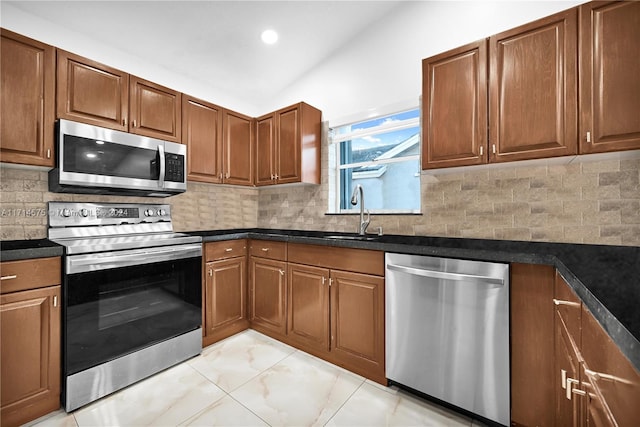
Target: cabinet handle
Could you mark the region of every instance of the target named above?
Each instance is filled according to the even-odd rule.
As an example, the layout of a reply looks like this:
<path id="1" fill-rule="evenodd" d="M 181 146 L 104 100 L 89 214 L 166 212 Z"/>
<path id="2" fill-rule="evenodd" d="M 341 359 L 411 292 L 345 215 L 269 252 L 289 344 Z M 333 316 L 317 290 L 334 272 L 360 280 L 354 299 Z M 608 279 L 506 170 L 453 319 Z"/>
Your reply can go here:
<path id="1" fill-rule="evenodd" d="M 122 121 L 124 127 L 125 126 L 126 128 L 127 124 L 127 121 L 125 117 Z"/>
<path id="2" fill-rule="evenodd" d="M 212 273 L 212 269 L 209 269 L 208 271 L 208 275 L 210 276 L 214 275 Z"/>
<path id="3" fill-rule="evenodd" d="M 567 378 L 566 383 L 566 398 L 571 401 L 572 397 L 573 384 L 579 384 L 579 380 L 571 378 Z"/>
<path id="4" fill-rule="evenodd" d="M 324 285 L 326 281 L 326 279 L 323 275 L 322 280 L 322 284 Z"/>
<path id="5" fill-rule="evenodd" d="M 219 179 L 222 180 L 223 178 L 223 173 L 221 172 L 219 176 Z"/>
<path id="6" fill-rule="evenodd" d="M 629 385 L 633 385 L 633 382 L 625 379 L 608 374 L 598 372 L 590 370 L 585 368 L 585 373 L 597 381 L 601 380 L 605 380 L 615 382 L 617 382 Z"/>
<path id="7" fill-rule="evenodd" d="M 496 154 L 496 145 L 494 144 L 492 144 L 492 150 L 493 154 Z"/>
<path id="8" fill-rule="evenodd" d="M 227 172 L 226 175 L 226 179 L 229 179 L 230 177 L 230 172 Z"/>
<path id="9" fill-rule="evenodd" d="M 479 153 L 480 156 L 483 156 L 483 146 L 480 146 Z"/>
<path id="10" fill-rule="evenodd" d="M 591 132 L 587 131 L 589 132 L 586 132 L 586 141 L 587 143 L 591 143 Z"/>
<path id="11" fill-rule="evenodd" d="M 49 160 L 51 157 L 51 149 L 47 149 L 47 153 L 46 155 Z"/>
<path id="12" fill-rule="evenodd" d="M 582 396 L 586 396 L 586 391 L 580 389 L 576 389 L 572 388 L 571 391 L 574 394 Z"/>
<path id="13" fill-rule="evenodd" d="M 285 272 L 284 270 L 280 269 L 279 272 L 281 276 L 284 276 Z"/>
<path id="14" fill-rule="evenodd" d="M 136 122 L 136 120 L 133 120 L 132 123 L 132 127 L 135 127 L 133 128 L 137 127 Z"/>
<path id="15" fill-rule="evenodd" d="M 274 180 L 275 178 L 274 174 L 271 174 L 271 180 Z"/>
<path id="16" fill-rule="evenodd" d="M 278 174 L 275 174 L 275 180 L 278 180 L 279 178 Z"/>
<path id="17" fill-rule="evenodd" d="M 54 296 L 53 299 L 53 306 L 56 307 L 58 306 L 58 303 L 57 296 Z"/>
<path id="18" fill-rule="evenodd" d="M 329 286 L 331 287 L 333 283 L 333 278 L 329 278 Z"/>
<path id="19" fill-rule="evenodd" d="M 231 248 L 227 248 L 226 247 L 225 252 L 231 252 L 234 250 Z"/>
<path id="20" fill-rule="evenodd" d="M 267 252 L 271 249 L 269 248 L 261 248 L 261 251 L 266 252 Z"/>
<path id="21" fill-rule="evenodd" d="M 4 276 L 0 277 L 0 280 L 7 280 L 16 279 L 17 277 L 17 275 L 6 275 L 8 276 Z"/>
<path id="22" fill-rule="evenodd" d="M 563 369 L 561 369 L 561 385 L 563 389 L 566 389 L 567 373 L 567 371 Z"/>
<path id="23" fill-rule="evenodd" d="M 581 303 L 571 302 L 572 301 L 559 300 L 554 298 L 553 301 L 556 306 L 563 305 L 574 307 L 580 307 L 581 305 Z"/>

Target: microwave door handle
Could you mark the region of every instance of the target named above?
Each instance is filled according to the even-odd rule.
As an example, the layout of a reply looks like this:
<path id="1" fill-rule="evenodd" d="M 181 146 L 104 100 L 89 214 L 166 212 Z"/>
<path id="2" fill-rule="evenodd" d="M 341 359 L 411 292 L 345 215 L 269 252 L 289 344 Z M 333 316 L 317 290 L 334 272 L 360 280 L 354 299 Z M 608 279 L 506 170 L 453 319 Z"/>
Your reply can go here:
<path id="1" fill-rule="evenodd" d="M 158 145 L 158 149 L 160 160 L 159 182 L 158 184 L 159 188 L 164 188 L 165 174 L 165 163 L 164 146 L 162 145 Z"/>

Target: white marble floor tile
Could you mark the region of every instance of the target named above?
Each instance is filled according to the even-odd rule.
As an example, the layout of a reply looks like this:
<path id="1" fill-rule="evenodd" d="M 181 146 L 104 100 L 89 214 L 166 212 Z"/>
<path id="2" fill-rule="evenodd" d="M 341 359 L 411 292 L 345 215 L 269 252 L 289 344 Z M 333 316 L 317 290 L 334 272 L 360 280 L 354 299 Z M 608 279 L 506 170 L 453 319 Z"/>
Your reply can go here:
<path id="1" fill-rule="evenodd" d="M 361 377 L 301 352 L 296 352 L 231 393 L 235 399 L 272 426 L 305 426 L 324 425 L 365 380 Z"/>
<path id="2" fill-rule="evenodd" d="M 471 420 L 396 389 L 385 389 L 367 381 L 361 386 L 326 425 L 332 427 L 349 427 L 364 426 L 368 427 L 387 426 L 391 427 L 410 426 L 457 426 L 471 427 Z"/>
<path id="3" fill-rule="evenodd" d="M 174 426 L 194 415 L 213 403 L 225 396 L 224 392 L 186 363 L 182 363 L 158 374 L 80 409 L 73 413 L 79 426 Z"/>
<path id="4" fill-rule="evenodd" d="M 227 392 L 234 390 L 249 380 L 293 353 L 296 349 L 253 331 L 248 330 L 205 348 L 201 355 L 189 361 L 190 365 L 201 373 L 211 381 Z"/>
<path id="5" fill-rule="evenodd" d="M 37 419 L 31 422 L 24 425 L 23 427 L 77 427 L 76 420 L 72 414 L 68 414 L 62 409 Z"/>
<path id="6" fill-rule="evenodd" d="M 217 401 L 180 425 L 189 426 L 216 426 L 235 427 L 245 426 L 249 427 L 260 426 L 269 426 L 265 422 L 231 397 L 227 396 Z"/>

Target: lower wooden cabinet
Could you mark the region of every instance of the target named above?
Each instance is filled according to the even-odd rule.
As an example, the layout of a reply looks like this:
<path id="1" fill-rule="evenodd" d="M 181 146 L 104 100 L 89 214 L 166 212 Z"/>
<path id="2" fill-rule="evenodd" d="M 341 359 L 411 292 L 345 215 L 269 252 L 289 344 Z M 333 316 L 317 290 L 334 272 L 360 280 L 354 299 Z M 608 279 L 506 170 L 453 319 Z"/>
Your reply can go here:
<path id="1" fill-rule="evenodd" d="M 252 328 L 270 335 L 274 333 L 284 336 L 286 332 L 286 289 L 287 285 L 286 276 L 286 262 L 282 261 L 256 257 L 252 256 L 250 260 L 250 290 L 250 319 Z"/>
<path id="2" fill-rule="evenodd" d="M 0 371 L 1 394 L 0 421 L 1 426 L 14 426 L 23 424 L 58 409 L 60 405 L 60 370 L 61 364 L 60 345 L 61 309 L 61 278 L 60 259 L 56 257 L 31 260 L 2 262 L 2 279 L 0 301 Z"/>
<path id="3" fill-rule="evenodd" d="M 203 294 L 204 302 L 204 328 L 203 347 L 246 329 L 250 326 L 247 313 L 247 254 L 246 240 L 233 241 L 209 243 L 205 245 L 205 275 L 205 286 Z"/>

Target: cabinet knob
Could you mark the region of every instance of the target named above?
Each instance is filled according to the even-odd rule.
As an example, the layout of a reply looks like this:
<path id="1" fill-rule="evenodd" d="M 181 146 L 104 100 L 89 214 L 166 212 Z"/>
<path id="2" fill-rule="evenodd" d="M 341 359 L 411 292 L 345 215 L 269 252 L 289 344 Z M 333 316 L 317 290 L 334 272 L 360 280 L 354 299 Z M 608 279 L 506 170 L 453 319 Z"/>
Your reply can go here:
<path id="1" fill-rule="evenodd" d="M 231 248 L 227 248 L 226 247 L 225 252 L 231 252 L 234 250 Z"/>

